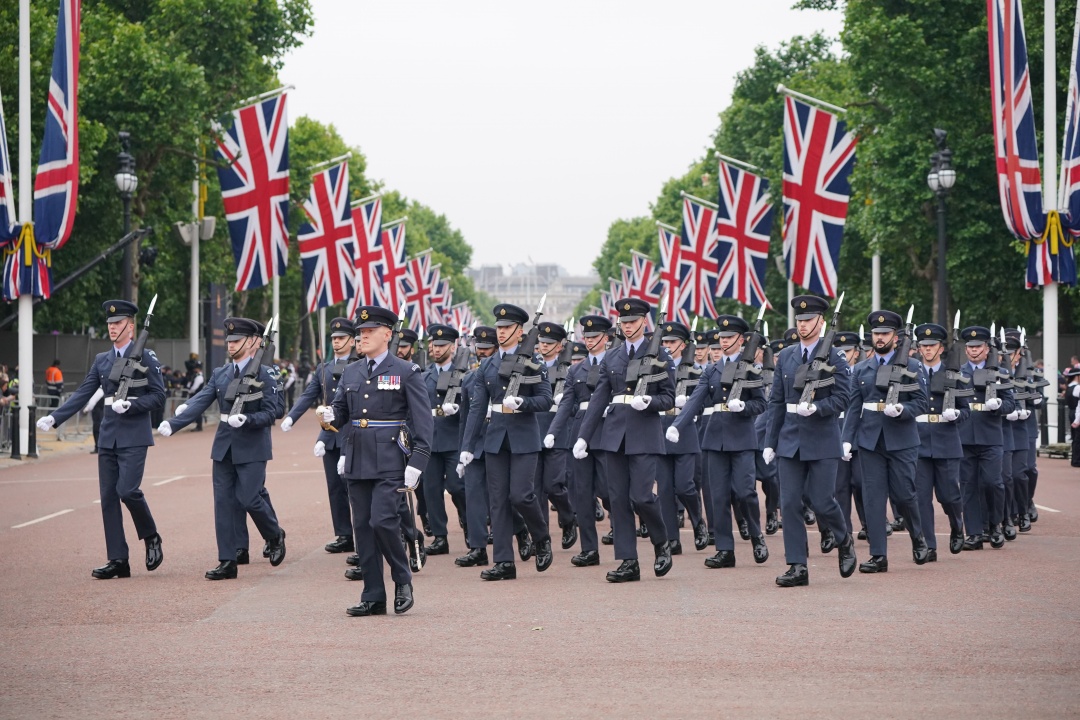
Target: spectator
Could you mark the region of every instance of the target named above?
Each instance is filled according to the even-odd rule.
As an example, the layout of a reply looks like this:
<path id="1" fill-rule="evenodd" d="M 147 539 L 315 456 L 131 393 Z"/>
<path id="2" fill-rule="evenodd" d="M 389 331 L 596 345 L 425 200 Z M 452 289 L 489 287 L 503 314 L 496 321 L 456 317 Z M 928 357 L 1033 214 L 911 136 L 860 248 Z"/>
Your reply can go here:
<path id="1" fill-rule="evenodd" d="M 46 371 L 45 376 L 47 391 L 49 398 L 46 406 L 50 408 L 59 407 L 61 397 L 63 390 L 63 375 L 60 369 L 61 361 L 55 358 L 52 364 Z"/>

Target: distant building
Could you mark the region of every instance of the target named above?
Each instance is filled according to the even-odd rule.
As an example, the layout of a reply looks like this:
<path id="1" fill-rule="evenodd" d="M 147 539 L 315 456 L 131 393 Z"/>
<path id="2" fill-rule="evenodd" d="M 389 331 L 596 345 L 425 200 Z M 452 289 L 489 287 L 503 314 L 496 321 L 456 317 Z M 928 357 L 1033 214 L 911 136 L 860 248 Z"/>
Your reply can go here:
<path id="1" fill-rule="evenodd" d="M 542 295 L 547 294 L 544 314 L 553 319 L 564 319 L 569 316 L 584 297 L 600 281 L 597 275 L 579 276 L 568 275 L 566 269 L 554 264 L 518 264 L 508 268 L 498 265 L 485 265 L 478 268 L 467 268 L 466 273 L 473 281 L 476 288 L 493 296 L 497 301 L 515 304 L 532 312 Z"/>

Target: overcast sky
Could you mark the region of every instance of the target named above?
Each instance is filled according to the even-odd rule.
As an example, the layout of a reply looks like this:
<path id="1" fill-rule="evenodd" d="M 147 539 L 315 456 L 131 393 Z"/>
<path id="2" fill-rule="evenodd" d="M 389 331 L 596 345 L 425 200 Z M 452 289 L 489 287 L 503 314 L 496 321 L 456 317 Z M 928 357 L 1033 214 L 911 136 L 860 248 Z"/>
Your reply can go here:
<path id="1" fill-rule="evenodd" d="M 474 249 L 473 264 L 555 261 L 574 273 L 589 273 L 612 220 L 647 215 L 665 180 L 680 175 L 702 155 L 730 98 L 736 74 L 750 65 L 756 45 L 775 49 L 782 40 L 820 30 L 836 38 L 843 22 L 839 12 L 791 11 L 792 0 L 549 1 L 542 3 L 418 0 L 407 2 L 314 0 L 315 31 L 302 48 L 288 56 L 281 77 L 292 85 L 290 116 L 304 115 L 335 125 L 348 144 L 360 147 L 368 159 L 368 175 L 446 215 Z"/>

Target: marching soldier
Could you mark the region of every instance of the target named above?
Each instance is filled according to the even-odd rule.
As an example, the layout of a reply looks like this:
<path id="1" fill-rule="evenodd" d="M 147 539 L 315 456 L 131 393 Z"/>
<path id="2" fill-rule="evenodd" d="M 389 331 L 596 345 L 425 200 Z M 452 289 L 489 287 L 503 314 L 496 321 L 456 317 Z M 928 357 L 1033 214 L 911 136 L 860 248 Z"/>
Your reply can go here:
<path id="1" fill-rule="evenodd" d="M 289 432 L 297 420 L 317 401 L 316 414 L 321 416 L 321 412 L 334 398 L 341 375 L 348 364 L 356 360 L 353 338 L 353 324 L 347 317 L 336 317 L 331 320 L 331 344 L 334 358 L 317 366 L 298 401 L 281 424 L 281 431 Z M 327 486 L 330 510 L 335 539 L 323 547 L 327 553 L 352 553 L 354 549 L 347 485 L 336 470 L 341 448 L 341 433 L 320 429 L 313 451 L 315 456 L 322 459 Z"/>
<path id="2" fill-rule="evenodd" d="M 566 427 L 558 436 L 549 432 L 559 404 L 563 398 L 567 385 L 565 381 L 559 395 L 555 396 L 555 381 L 551 379 L 557 367 L 560 355 L 567 340 L 567 332 L 560 324 L 543 322 L 538 339 L 538 351 L 546 366 L 553 393 L 553 404 L 549 411 L 537 414 L 537 419 L 544 446 L 539 457 L 537 473 L 537 490 L 543 508 L 548 500 L 556 509 L 559 526 L 562 530 L 561 544 L 563 549 L 569 549 L 577 542 L 578 532 L 570 499 L 567 480 L 568 475 L 567 464 L 572 441 Z"/>
<path id="3" fill-rule="evenodd" d="M 141 358 L 134 357 L 137 305 L 124 300 L 111 300 L 102 304 L 113 348 L 96 356 L 85 379 L 64 404 L 35 423 L 40 430 L 48 431 L 75 415 L 99 389 L 104 393 L 104 412 L 97 440 L 100 505 L 104 525 L 108 563 L 91 571 L 96 579 L 130 578 L 129 553 L 124 531 L 121 502 L 127 507 L 139 537 L 146 545 L 146 569 L 153 572 L 163 561 L 161 538 L 141 487 L 148 446 L 154 445 L 150 420 L 151 413 L 164 405 L 165 393 L 159 362 L 152 350 L 143 349 Z M 113 398 L 120 384 L 112 378 L 113 365 L 138 360 L 146 369 L 139 370 L 126 399 Z"/>
<path id="4" fill-rule="evenodd" d="M 414 602 L 409 561 L 402 540 L 402 525 L 399 512 L 402 488 L 414 490 L 427 463 L 433 430 L 431 410 L 419 366 L 389 354 L 389 345 L 398 317 L 391 311 L 374 306 L 360 306 L 355 330 L 362 358 L 344 369 L 332 406 L 323 410 L 323 420 L 337 428 L 347 430 L 337 468 L 348 484 L 354 534 L 364 586 L 359 604 L 346 609 L 349 616 L 385 615 L 387 598 L 383 570 L 384 560 L 390 565 L 391 577 L 395 584 L 394 611 L 398 614 L 408 611 Z M 404 422 L 408 417 L 412 429 L 411 438 Z"/>
<path id="5" fill-rule="evenodd" d="M 232 361 L 214 371 L 205 387 L 189 400 L 182 412 L 158 425 L 158 434 L 168 437 L 197 419 L 216 399 L 221 413 L 212 447 L 215 524 L 219 566 L 206 572 L 205 577 L 210 580 L 233 579 L 237 577 L 238 548 L 246 548 L 246 515 L 250 515 L 268 546 L 266 550 L 272 566 L 279 566 L 285 557 L 285 531 L 281 528 L 265 493 L 266 464 L 272 457 L 270 428 L 285 409 L 276 372 L 271 366 L 259 365 L 254 374 L 263 387 L 261 399 L 245 401 L 242 414 L 230 415 L 232 401 L 227 399 L 230 384 L 246 374 L 258 351 L 265 327 L 253 319 L 230 317 L 225 320 L 227 351 Z"/>
<path id="6" fill-rule="evenodd" d="M 489 533 L 489 503 L 486 479 L 486 465 L 483 453 L 485 439 L 482 435 L 472 446 L 464 448 L 473 453 L 473 461 L 466 467 L 459 463 L 457 467 L 457 474 L 464 479 L 468 553 L 455 559 L 455 564 L 460 567 L 488 566 L 489 562 L 487 548 Z M 473 331 L 473 348 L 478 360 L 482 362 L 494 354 L 496 345 L 496 329 L 488 326 L 477 326 Z M 459 405 L 461 416 L 459 426 L 463 435 L 468 422 L 472 392 L 475 384 L 482 381 L 482 376 L 475 368 L 463 380 Z"/>
<path id="7" fill-rule="evenodd" d="M 760 388 L 749 388 L 738 398 L 729 397 L 733 383 L 723 381 L 724 369 L 728 364 L 738 362 L 749 327 L 743 319 L 732 315 L 722 315 L 717 318 L 722 358 L 704 372 L 698 385 L 684 407 L 684 412 L 666 432 L 667 440 L 677 442 L 690 420 L 699 410 L 708 405 L 713 411 L 707 422 L 702 448 L 708 453 L 707 476 L 714 504 L 713 513 L 716 518 L 715 555 L 706 559 L 705 566 L 711 568 L 730 568 L 735 566 L 734 541 L 732 530 L 732 505 L 744 507 L 755 563 L 766 562 L 769 555 L 760 526 L 760 511 L 755 480 L 754 461 L 758 443 L 754 427 L 754 417 L 766 410 L 764 391 Z"/>
<path id="8" fill-rule="evenodd" d="M 1041 397 L 1035 397 L 1029 402 L 1017 403 L 1013 411 L 1016 417 L 1012 420 L 1012 414 L 1006 418 L 1013 434 L 1012 477 L 1005 487 L 1013 489 L 1007 496 L 1006 539 L 1014 539 L 1017 532 L 1029 532 L 1031 528 L 1028 512 L 1030 494 L 1029 487 L 1029 478 L 1034 470 L 1035 455 L 1029 450 L 1031 429 L 1037 427 L 1037 422 L 1032 422 L 1035 404 L 1041 401 Z M 1021 372 L 1021 363 L 1023 352 L 1020 332 L 1016 330 L 1006 330 L 1006 346 L 1016 379 L 1022 382 L 1029 380 Z"/>
<path id="9" fill-rule="evenodd" d="M 635 388 L 627 382 L 627 373 L 635 357 L 649 358 L 644 339 L 645 319 L 651 307 L 641 299 L 629 298 L 617 302 L 625 343 L 607 354 L 600 368 L 600 378 L 581 425 L 573 450 L 574 456 L 580 459 L 586 456 L 590 442 L 606 453 L 606 469 L 612 516 L 616 559 L 623 560 L 619 568 L 606 574 L 609 582 L 627 582 L 640 580 L 634 517 L 635 509 L 651 532 L 655 552 L 654 573 L 658 578 L 666 575 L 672 567 L 672 556 L 658 502 L 652 488 L 656 474 L 656 456 L 664 453 L 664 435 L 659 413 L 674 408 L 674 385 L 669 372 L 659 373 L 658 379 L 648 382 L 646 394 L 636 396 Z M 661 347 L 658 357 L 670 363 Z M 642 373 L 648 375 L 653 368 L 642 366 Z M 602 427 L 600 418 L 606 413 Z"/>
<path id="10" fill-rule="evenodd" d="M 717 520 L 715 516 L 711 484 L 708 479 L 708 453 L 699 453 L 699 460 L 696 467 L 697 476 L 696 483 L 700 488 L 703 500 L 703 511 L 708 530 L 708 545 L 714 546 Z M 702 332 L 698 345 L 705 344 L 704 363 L 699 366 L 702 371 L 713 364 L 721 354 L 719 335 L 717 329 L 711 329 Z M 702 408 L 700 413 L 695 419 L 699 442 L 699 446 L 704 442 L 707 426 L 710 418 L 714 411 L 712 406 Z"/>
<path id="11" fill-rule="evenodd" d="M 399 335 L 399 342 L 396 352 L 398 357 L 409 362 L 413 362 L 416 345 L 419 339 L 418 333 L 410 328 L 404 327 L 397 331 Z"/>
<path id="12" fill-rule="evenodd" d="M 508 304 L 495 305 L 496 331 L 500 351 L 482 363 L 479 370 L 480 376 L 471 389 L 469 416 L 461 445 L 460 462 L 467 468 L 475 457 L 470 450 L 484 433 L 484 452 L 494 548 L 494 566 L 481 572 L 481 579 L 493 581 L 517 578 L 511 539 L 513 535 L 513 510 L 521 515 L 535 543 L 535 566 L 540 573 L 549 568 L 553 559 L 547 517 L 536 496 L 534 483 L 537 458 L 542 446 L 535 413 L 548 411 L 552 403 L 551 388 L 546 376 L 546 367 L 531 356 L 526 358 L 525 381 L 521 383 L 519 395 L 507 395 L 511 371 L 520 348 L 524 323 L 528 321 L 528 313 L 522 308 Z M 490 411 L 491 418 L 485 429 L 485 418 Z M 533 377 L 539 377 L 537 382 L 527 382 Z M 540 366 L 533 370 L 529 363 Z"/>
<path id="13" fill-rule="evenodd" d="M 850 533 L 854 530 L 851 518 L 851 509 L 853 501 L 864 534 L 866 525 L 862 497 L 862 477 L 861 466 L 857 458 L 857 448 L 851 447 L 851 458 L 842 458 L 844 462 L 839 463 L 835 496 L 844 516 L 846 527 Z M 843 352 L 849 367 L 847 372 L 849 376 L 859 361 L 860 351 L 860 340 L 857 334 L 852 332 L 839 332 L 835 334 L 834 347 Z M 838 421 L 842 432 L 846 414 L 845 410 L 838 415 Z M 822 529 L 823 541 L 825 538 L 826 529 Z"/>
<path id="14" fill-rule="evenodd" d="M 804 494 L 808 496 L 818 517 L 838 540 L 840 577 L 847 578 L 855 572 L 856 560 L 853 537 L 848 532 L 839 506 L 834 497 L 837 466 L 843 453 L 836 415 L 845 409 L 849 384 L 847 365 L 842 353 L 834 348 L 822 348 L 827 364 L 835 368 L 833 385 L 818 388 L 812 402 L 801 402 L 802 389 L 796 389 L 796 375 L 803 379 L 822 341 L 824 316 L 829 304 L 822 298 L 806 295 L 793 298 L 791 304 L 795 309 L 797 342 L 783 349 L 777 357 L 773 388 L 769 398 L 767 431 L 763 458 L 768 463 L 779 457 L 778 466 L 781 490 L 781 513 L 789 521 L 784 529 L 785 560 L 789 565 L 789 570 L 775 580 L 781 587 L 808 586 L 806 525 L 797 521 L 801 514 Z"/>
<path id="15" fill-rule="evenodd" d="M 765 463 L 762 453 L 765 447 L 768 414 L 767 411 L 754 417 L 754 426 L 757 439 L 757 452 L 755 456 L 755 473 L 765 491 L 766 505 L 766 515 L 765 534 L 770 536 L 775 534 L 783 526 L 779 516 L 780 500 L 780 490 L 779 477 L 776 463 Z M 782 337 L 772 340 L 769 344 L 775 360 L 780 351 L 790 343 L 798 341 L 797 331 L 793 328 L 784 333 Z M 772 391 L 772 381 L 768 379 L 764 390 L 767 403 Z"/>
<path id="16" fill-rule="evenodd" d="M 858 568 L 861 573 L 879 573 L 888 571 L 887 542 L 884 526 L 887 521 L 886 508 L 890 497 L 894 497 L 905 521 L 912 543 L 914 562 L 920 566 L 929 560 L 929 549 L 923 533 L 915 490 L 915 473 L 919 450 L 919 434 L 916 417 L 927 413 L 926 379 L 920 364 L 908 356 L 906 345 L 898 342 L 898 332 L 904 326 L 900 315 L 887 310 L 874 310 L 868 317 L 874 342 L 874 355 L 859 363 L 853 370 L 843 436 L 845 456 L 849 456 L 852 448 L 858 445 L 863 481 L 864 510 L 866 514 L 871 557 Z M 915 389 L 900 391 L 895 403 L 886 403 L 890 383 L 880 381 L 880 369 L 888 367 L 900 351 L 905 356 L 896 360 L 912 374 L 911 382 L 904 381 Z"/>

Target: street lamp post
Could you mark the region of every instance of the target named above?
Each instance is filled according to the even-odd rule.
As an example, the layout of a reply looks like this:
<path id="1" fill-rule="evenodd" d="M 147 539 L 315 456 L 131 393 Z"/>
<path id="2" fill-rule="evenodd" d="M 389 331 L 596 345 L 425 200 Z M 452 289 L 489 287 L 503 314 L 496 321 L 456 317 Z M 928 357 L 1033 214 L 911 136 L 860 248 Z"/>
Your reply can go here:
<path id="1" fill-rule="evenodd" d="M 946 258 L 947 254 L 946 229 L 946 198 L 955 183 L 956 174 L 951 162 L 952 152 L 946 145 L 947 131 L 935 128 L 934 135 L 938 151 L 931 155 L 931 170 L 927 177 L 928 186 L 936 195 L 938 202 L 937 212 L 938 226 L 938 323 L 944 327 L 948 327 Z"/>
<path id="2" fill-rule="evenodd" d="M 125 236 L 130 232 L 131 220 L 131 201 L 138 185 L 138 178 L 135 172 L 135 159 L 130 153 L 130 134 L 124 130 L 118 134 L 121 145 L 121 151 L 118 156 L 118 170 L 114 178 L 123 203 L 123 232 Z M 133 300 L 133 276 L 137 253 L 134 243 L 130 243 L 125 247 L 123 261 L 123 298 L 127 300 Z"/>

